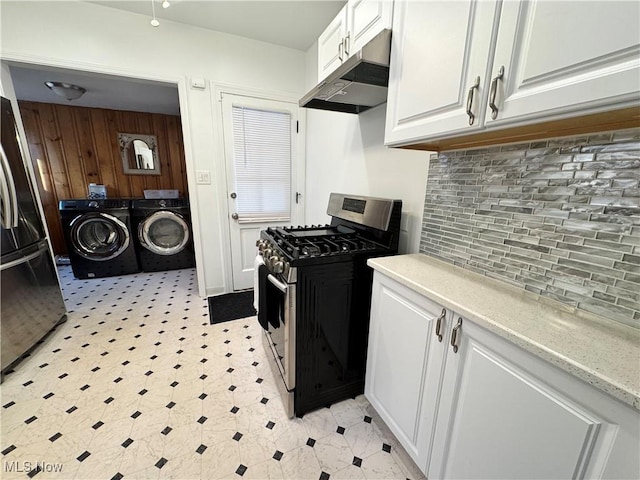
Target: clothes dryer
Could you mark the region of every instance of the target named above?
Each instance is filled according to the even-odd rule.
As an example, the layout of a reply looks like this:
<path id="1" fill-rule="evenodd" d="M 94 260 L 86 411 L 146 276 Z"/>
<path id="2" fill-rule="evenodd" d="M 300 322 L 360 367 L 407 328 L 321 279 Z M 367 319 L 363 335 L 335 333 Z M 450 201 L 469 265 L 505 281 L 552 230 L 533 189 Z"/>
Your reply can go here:
<path id="1" fill-rule="evenodd" d="M 178 198 L 176 199 L 136 199 L 132 201 L 132 222 L 136 237 L 136 249 L 141 270 L 148 272 L 190 268 L 195 266 L 193 240 L 189 202 L 187 198 Z"/>
<path id="2" fill-rule="evenodd" d="M 131 226 L 130 201 L 113 199 L 72 199 L 59 201 L 61 220 L 70 262 L 74 276 L 80 279 L 114 276 L 135 273 L 140 271 L 137 260 Z"/>

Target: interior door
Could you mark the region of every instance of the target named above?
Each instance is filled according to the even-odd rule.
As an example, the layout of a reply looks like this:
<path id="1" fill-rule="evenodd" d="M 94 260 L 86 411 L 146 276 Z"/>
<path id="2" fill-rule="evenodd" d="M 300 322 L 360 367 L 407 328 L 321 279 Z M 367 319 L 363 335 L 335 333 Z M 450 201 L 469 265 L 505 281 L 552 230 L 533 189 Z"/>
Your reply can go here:
<path id="1" fill-rule="evenodd" d="M 256 246 L 260 231 L 270 226 L 283 226 L 300 222 L 302 208 L 299 202 L 298 173 L 301 160 L 298 150 L 298 104 L 238 95 L 222 94 L 223 127 L 227 178 L 227 193 L 233 290 L 252 289 Z"/>

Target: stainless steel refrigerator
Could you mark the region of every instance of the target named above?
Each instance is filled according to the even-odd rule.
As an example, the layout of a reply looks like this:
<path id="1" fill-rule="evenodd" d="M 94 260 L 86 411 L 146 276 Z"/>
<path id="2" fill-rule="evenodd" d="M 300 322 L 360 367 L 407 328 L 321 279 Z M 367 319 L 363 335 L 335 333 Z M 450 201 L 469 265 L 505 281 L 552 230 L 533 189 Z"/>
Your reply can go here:
<path id="1" fill-rule="evenodd" d="M 66 311 L 56 273 L 52 254 L 45 236 L 45 231 L 23 158 L 15 119 L 10 101 L 1 97 L 0 127 L 1 131 L 0 208 L 1 220 L 0 335 L 0 370 L 3 372 L 41 339 L 57 324 L 66 319 Z"/>

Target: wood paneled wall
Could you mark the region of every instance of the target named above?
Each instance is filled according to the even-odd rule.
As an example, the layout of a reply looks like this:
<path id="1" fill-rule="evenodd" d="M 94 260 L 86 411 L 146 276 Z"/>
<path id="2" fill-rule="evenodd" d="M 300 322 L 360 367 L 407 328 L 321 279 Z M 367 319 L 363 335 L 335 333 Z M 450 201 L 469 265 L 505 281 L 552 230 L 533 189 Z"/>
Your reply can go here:
<path id="1" fill-rule="evenodd" d="M 53 246 L 56 254 L 66 254 L 66 249 L 59 216 L 58 203 L 60 199 L 86 198 L 88 194 L 88 183 L 106 184 L 108 198 L 142 197 L 144 189 L 178 189 L 180 197 L 188 195 L 182 131 L 179 116 L 81 107 L 20 101 L 19 106 L 26 133 L 27 140 Z M 118 132 L 156 135 L 161 175 L 125 175 L 117 138 Z"/>

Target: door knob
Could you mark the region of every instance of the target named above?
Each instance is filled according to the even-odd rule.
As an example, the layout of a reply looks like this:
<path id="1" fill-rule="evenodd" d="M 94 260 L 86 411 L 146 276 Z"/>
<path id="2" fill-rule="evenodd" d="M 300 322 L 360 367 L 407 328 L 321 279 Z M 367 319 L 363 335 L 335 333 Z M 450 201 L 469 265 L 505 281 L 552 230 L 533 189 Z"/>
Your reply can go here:
<path id="1" fill-rule="evenodd" d="M 239 216 L 237 213 L 234 213 L 231 215 L 232 219 L 237 220 L 238 220 Z"/>
<path id="2" fill-rule="evenodd" d="M 237 195 L 235 192 L 232 192 L 230 195 L 231 198 L 234 199 L 238 196 Z"/>

